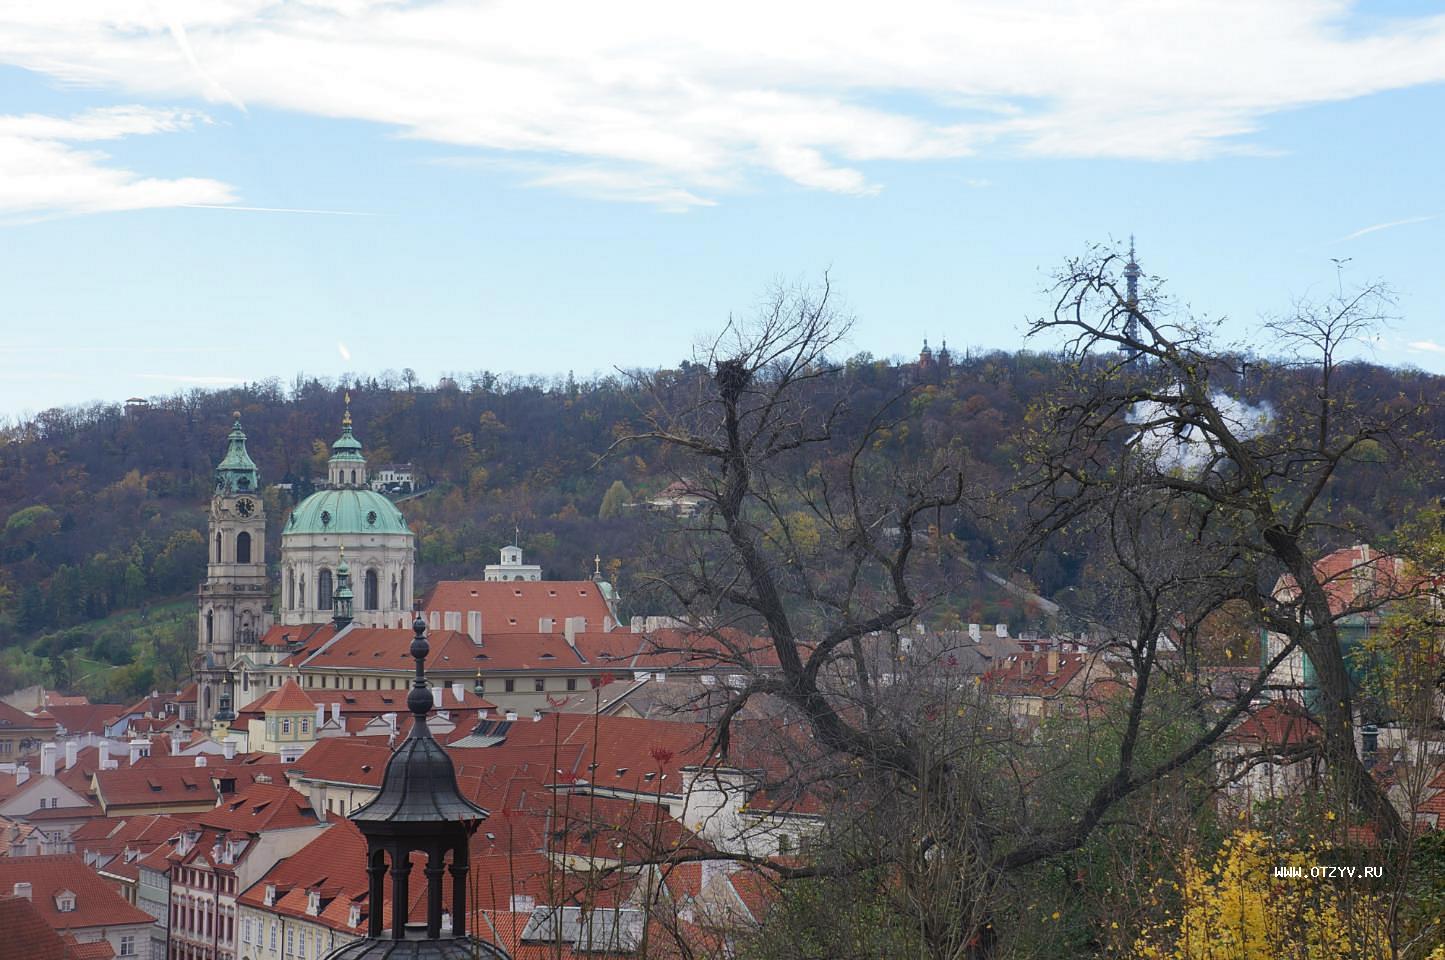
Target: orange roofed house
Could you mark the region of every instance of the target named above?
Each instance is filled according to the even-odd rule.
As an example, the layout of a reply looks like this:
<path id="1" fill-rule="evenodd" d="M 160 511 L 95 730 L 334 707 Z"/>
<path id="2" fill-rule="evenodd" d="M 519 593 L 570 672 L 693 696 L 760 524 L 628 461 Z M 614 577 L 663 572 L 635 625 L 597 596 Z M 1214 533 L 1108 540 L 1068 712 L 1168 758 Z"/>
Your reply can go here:
<path id="1" fill-rule="evenodd" d="M 116 957 L 149 959 L 152 917 L 126 901 L 115 888 L 75 855 L 48 856 L 0 858 L 0 893 L 27 899 L 51 929 L 82 944 L 105 942 Z M 10 950 L 9 930 L 0 932 L 0 946 Z"/>

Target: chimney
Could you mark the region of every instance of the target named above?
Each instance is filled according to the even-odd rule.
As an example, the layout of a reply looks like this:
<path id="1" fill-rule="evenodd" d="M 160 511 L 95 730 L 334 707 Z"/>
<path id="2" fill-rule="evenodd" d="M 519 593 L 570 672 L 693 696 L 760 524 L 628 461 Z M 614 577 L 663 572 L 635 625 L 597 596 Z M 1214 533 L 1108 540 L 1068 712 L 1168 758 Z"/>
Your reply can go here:
<path id="1" fill-rule="evenodd" d="M 538 623 L 538 632 L 541 634 L 551 634 L 553 630 L 554 624 L 553 618 L 547 617 L 541 617 Z"/>
<path id="2" fill-rule="evenodd" d="M 517 712 L 514 710 L 508 710 L 505 715 L 505 719 L 510 722 L 515 722 L 517 719 Z"/>
<path id="3" fill-rule="evenodd" d="M 614 628 L 615 624 L 611 616 L 604 616 L 602 630 L 605 633 L 611 632 Z"/>
<path id="4" fill-rule="evenodd" d="M 333 723 L 340 726 L 342 722 L 341 713 L 341 706 L 340 702 L 331 702 L 331 718 Z"/>
<path id="5" fill-rule="evenodd" d="M 575 638 L 578 633 L 582 633 L 586 631 L 586 617 L 568 617 L 564 622 L 564 635 L 566 642 L 570 645 L 575 646 Z"/>
<path id="6" fill-rule="evenodd" d="M 195 767 L 200 768 L 208 766 L 208 760 L 205 754 L 198 754 L 195 758 Z"/>
<path id="7" fill-rule="evenodd" d="M 395 735 L 397 728 L 397 715 L 394 711 L 383 715 L 388 725 L 392 734 Z"/>
<path id="8" fill-rule="evenodd" d="M 109 741 L 102 741 L 99 747 L 99 769 L 105 770 L 112 769 L 110 757 L 110 746 Z"/>
<path id="9" fill-rule="evenodd" d="M 640 616 L 631 616 L 629 627 L 631 633 L 644 633 L 644 619 Z"/>
<path id="10" fill-rule="evenodd" d="M 23 765 L 18 765 L 15 771 L 16 783 L 17 787 L 27 782 L 30 777 L 30 772 L 28 767 Z"/>
<path id="11" fill-rule="evenodd" d="M 457 631 L 461 631 L 461 613 L 456 611 L 447 611 L 444 615 L 444 629 Z"/>
<path id="12" fill-rule="evenodd" d="M 451 685 L 451 690 L 457 703 L 461 703 L 464 702 L 464 685 L 460 682 L 453 682 Z"/>
<path id="13" fill-rule="evenodd" d="M 995 625 L 995 630 L 997 638 L 1008 638 L 1008 628 L 1006 623 L 1000 623 Z"/>
<path id="14" fill-rule="evenodd" d="M 467 612 L 467 632 L 469 637 L 474 645 L 481 645 L 483 641 L 482 630 L 482 616 L 481 612 L 476 610 Z"/>
<path id="15" fill-rule="evenodd" d="M 428 617 L 428 626 L 430 630 L 436 630 L 441 629 L 441 615 L 439 611 L 434 610 L 429 612 Z"/>
<path id="16" fill-rule="evenodd" d="M 443 697 L 443 688 L 436 686 L 430 688 L 432 700 L 432 709 L 439 710 L 444 706 Z"/>
<path id="17" fill-rule="evenodd" d="M 65 743 L 65 769 L 71 768 L 77 763 L 79 746 L 78 742 L 74 740 L 70 740 Z"/>
<path id="18" fill-rule="evenodd" d="M 1056 649 L 1050 649 L 1046 655 L 1046 661 L 1047 671 L 1049 675 L 1057 675 L 1059 668 L 1059 655 Z"/>
<path id="19" fill-rule="evenodd" d="M 540 722 L 542 719 L 542 712 L 539 710 L 534 710 L 532 718 L 533 722 Z"/>
<path id="20" fill-rule="evenodd" d="M 979 642 L 981 639 L 981 626 L 977 623 L 970 623 L 968 626 L 968 637 L 975 642 Z"/>
<path id="21" fill-rule="evenodd" d="M 54 743 L 46 743 L 41 745 L 40 754 L 40 775 L 45 776 L 54 776 L 56 772 L 56 765 L 58 749 Z"/>
<path id="22" fill-rule="evenodd" d="M 327 786 L 323 783 L 314 783 L 309 786 L 309 801 L 312 809 L 319 821 L 323 823 L 327 821 Z"/>
<path id="23" fill-rule="evenodd" d="M 131 740 L 128 744 L 128 758 L 130 765 L 134 766 L 142 755 L 141 745 L 138 740 Z"/>
<path id="24" fill-rule="evenodd" d="M 236 741 L 228 737 L 223 743 L 223 755 L 226 760 L 234 760 L 236 756 Z"/>
<path id="25" fill-rule="evenodd" d="M 324 703 L 317 703 L 315 711 L 315 726 L 318 730 L 325 724 L 326 718 L 326 711 Z"/>
<path id="26" fill-rule="evenodd" d="M 13 895 L 18 898 L 22 898 L 28 901 L 32 900 L 32 885 L 28 882 L 15 882 L 13 888 Z"/>

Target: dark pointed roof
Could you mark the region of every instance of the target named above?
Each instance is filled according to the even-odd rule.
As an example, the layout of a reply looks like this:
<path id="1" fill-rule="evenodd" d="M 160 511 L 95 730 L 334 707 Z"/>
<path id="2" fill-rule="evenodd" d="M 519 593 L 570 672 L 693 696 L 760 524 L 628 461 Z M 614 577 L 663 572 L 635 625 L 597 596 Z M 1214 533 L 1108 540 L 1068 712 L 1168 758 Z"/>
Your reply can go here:
<path id="1" fill-rule="evenodd" d="M 416 677 L 406 702 L 414 717 L 409 735 L 389 760 L 379 793 L 372 801 L 351 814 L 350 818 L 366 833 L 380 833 L 379 825 L 389 823 L 417 824 L 480 821 L 489 816 L 489 812 L 464 798 L 458 789 L 454 765 L 449 755 L 433 737 L 426 724 L 426 717 L 433 705 L 433 696 L 425 681 L 424 662 L 430 647 L 425 638 L 426 623 L 419 615 L 413 624 L 414 636 L 410 651 L 416 662 Z"/>

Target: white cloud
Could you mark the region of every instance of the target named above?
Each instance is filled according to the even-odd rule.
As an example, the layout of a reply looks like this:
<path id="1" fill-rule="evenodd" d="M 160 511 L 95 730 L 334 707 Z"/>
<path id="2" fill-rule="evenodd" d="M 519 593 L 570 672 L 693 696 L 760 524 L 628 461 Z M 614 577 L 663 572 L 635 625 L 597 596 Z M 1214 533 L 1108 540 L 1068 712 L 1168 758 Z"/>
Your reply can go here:
<path id="1" fill-rule="evenodd" d="M 1418 352 L 1445 353 L 1445 346 L 1430 340 L 1411 341 L 1407 345 L 1410 350 Z"/>
<path id="2" fill-rule="evenodd" d="M 458 147 L 502 151 L 549 168 L 532 183 L 675 209 L 694 207 L 766 173 L 815 189 L 866 196 L 881 187 L 865 166 L 872 161 L 958 158 L 986 151 L 1048 156 L 1191 160 L 1225 152 L 1268 152 L 1249 138 L 1272 112 L 1445 80 L 1445 16 L 1377 19 L 1365 30 L 1347 0 L 1181 0 L 1165 5 L 1138 0 L 905 0 L 879 5 L 738 0 L 721 8 L 648 0 L 627 5 L 481 0 L 165 0 L 68 0 L 63 4 L 12 4 L 0 12 L 0 60 L 65 81 L 155 98 L 184 96 L 385 124 L 410 137 Z"/>
<path id="3" fill-rule="evenodd" d="M 205 120 L 203 115 L 188 111 L 131 106 L 95 110 L 70 118 L 36 115 L 0 115 L 0 214 L 15 218 L 179 206 L 191 203 L 221 204 L 235 199 L 229 186 L 214 180 L 201 178 L 164 179 L 148 177 L 112 165 L 106 153 L 75 144 L 115 140 L 129 136 L 184 131 Z"/>
<path id="4" fill-rule="evenodd" d="M 338 340 L 336 345 L 338 353 L 342 360 L 348 362 L 352 359 L 352 356 L 350 350 L 344 342 Z"/>

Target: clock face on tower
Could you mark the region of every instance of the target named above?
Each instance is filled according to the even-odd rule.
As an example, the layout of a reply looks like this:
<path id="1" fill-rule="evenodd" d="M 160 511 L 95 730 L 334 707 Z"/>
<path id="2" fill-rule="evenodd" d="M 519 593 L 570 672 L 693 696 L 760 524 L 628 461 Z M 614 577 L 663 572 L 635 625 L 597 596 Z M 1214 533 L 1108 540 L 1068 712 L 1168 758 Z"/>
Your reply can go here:
<path id="1" fill-rule="evenodd" d="M 236 502 L 236 511 L 243 519 L 251 516 L 255 509 L 255 505 L 253 501 L 248 498 L 242 498 Z"/>

